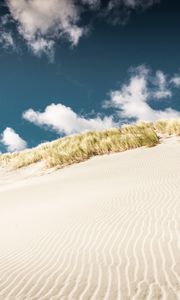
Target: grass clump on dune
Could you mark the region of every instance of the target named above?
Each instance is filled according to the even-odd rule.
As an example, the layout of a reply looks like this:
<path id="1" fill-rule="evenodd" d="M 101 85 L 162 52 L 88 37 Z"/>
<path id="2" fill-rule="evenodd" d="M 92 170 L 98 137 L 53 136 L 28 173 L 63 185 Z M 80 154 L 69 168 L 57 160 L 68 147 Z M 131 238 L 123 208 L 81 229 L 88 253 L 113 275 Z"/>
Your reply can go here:
<path id="1" fill-rule="evenodd" d="M 83 161 L 93 156 L 112 153 L 119 152 L 143 146 L 153 146 L 157 144 L 159 140 L 157 136 L 152 129 L 148 129 L 144 130 L 141 126 L 136 128 L 136 133 L 124 133 L 124 129 L 114 129 L 103 131 L 93 132 L 89 132 L 79 135 L 70 137 L 65 139 L 63 143 L 52 144 L 50 148 L 46 151 L 46 162 L 48 167 L 61 166 L 65 166 L 77 162 Z"/>
<path id="2" fill-rule="evenodd" d="M 161 120 L 157 121 L 154 125 L 156 131 L 160 134 L 169 136 L 172 135 L 176 135 L 180 136 L 180 119 L 172 119 L 168 121 L 164 120 Z"/>
<path id="3" fill-rule="evenodd" d="M 132 149 L 144 146 L 149 147 L 156 146 L 159 142 L 159 135 L 169 136 L 174 134 L 176 135 L 180 135 L 180 120 L 174 120 L 166 121 L 162 120 L 154 123 L 146 122 L 141 122 L 131 125 L 123 125 L 123 127 L 100 131 L 87 132 L 62 138 L 50 143 L 44 144 L 32 149 L 28 149 L 20 152 L 9 154 L 4 154 L 0 155 L 0 165 L 8 165 L 15 168 L 19 168 L 33 164 L 33 163 L 43 161 L 47 167 L 57 167 L 59 168 L 86 160 L 93 156 L 125 151 L 125 150 Z"/>

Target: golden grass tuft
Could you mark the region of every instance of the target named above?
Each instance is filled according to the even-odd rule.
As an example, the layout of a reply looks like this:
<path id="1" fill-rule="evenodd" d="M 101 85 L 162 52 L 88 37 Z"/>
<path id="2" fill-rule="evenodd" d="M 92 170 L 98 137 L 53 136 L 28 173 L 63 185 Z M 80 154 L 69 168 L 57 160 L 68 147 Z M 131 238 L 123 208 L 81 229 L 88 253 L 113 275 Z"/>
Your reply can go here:
<path id="1" fill-rule="evenodd" d="M 160 134 L 168 136 L 172 135 L 176 135 L 180 136 L 180 119 L 172 119 L 168 121 L 166 120 L 161 120 L 157 121 L 154 125 L 156 131 Z"/>
<path id="2" fill-rule="evenodd" d="M 149 147 L 156 146 L 159 142 L 158 134 L 171 135 L 173 134 L 180 135 L 180 120 L 174 120 L 166 121 L 162 120 L 155 123 L 141 122 L 131 125 L 124 125 L 120 128 L 114 128 L 103 131 L 99 131 L 87 132 L 58 139 L 58 140 L 42 145 L 32 149 L 28 149 L 20 152 L 9 154 L 4 154 L 0 155 L 0 165 L 7 165 L 14 168 L 19 168 L 27 166 L 37 162 L 43 161 L 48 168 L 55 167 L 59 168 L 86 160 L 93 156 L 125 151 L 125 150 L 132 149 L 144 146 Z"/>

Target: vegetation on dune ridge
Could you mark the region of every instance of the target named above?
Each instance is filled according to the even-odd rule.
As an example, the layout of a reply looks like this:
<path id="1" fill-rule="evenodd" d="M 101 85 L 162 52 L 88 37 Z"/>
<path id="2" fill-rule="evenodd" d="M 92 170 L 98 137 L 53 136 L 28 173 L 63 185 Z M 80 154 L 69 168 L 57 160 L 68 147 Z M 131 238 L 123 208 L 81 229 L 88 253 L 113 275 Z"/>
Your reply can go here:
<path id="1" fill-rule="evenodd" d="M 144 146 L 149 147 L 153 147 L 159 143 L 160 136 L 180 135 L 180 119 L 175 120 L 161 120 L 154 123 L 148 122 L 140 122 L 130 125 L 124 125 L 119 128 L 114 128 L 102 131 L 91 131 L 79 134 L 61 138 L 52 142 L 44 144 L 32 149 L 28 149 L 20 152 L 4 154 L 0 155 L 0 165 L 8 165 L 14 168 L 19 168 L 27 166 L 36 162 L 45 161 L 47 168 L 56 167 L 61 168 L 68 165 L 86 160 L 93 156 L 125 151 L 125 150 L 132 149 Z"/>

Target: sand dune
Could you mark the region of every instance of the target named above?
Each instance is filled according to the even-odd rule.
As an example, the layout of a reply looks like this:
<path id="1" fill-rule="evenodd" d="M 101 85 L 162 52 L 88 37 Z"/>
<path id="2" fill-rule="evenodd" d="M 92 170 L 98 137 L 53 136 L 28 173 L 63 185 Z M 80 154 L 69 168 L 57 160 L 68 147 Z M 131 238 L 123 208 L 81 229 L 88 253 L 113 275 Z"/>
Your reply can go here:
<path id="1" fill-rule="evenodd" d="M 93 158 L 83 163 L 69 167 L 53 173 L 42 176 L 33 176 L 31 171 L 27 177 L 27 172 L 19 171 L 12 173 L 1 169 L 0 174 L 0 300 L 84 300 L 88 299 L 97 300 L 131 299 L 135 300 L 148 299 L 165 299 L 169 300 L 180 299 L 180 141 L 176 138 L 166 139 L 162 144 L 153 148 L 132 150 L 122 153 Z"/>

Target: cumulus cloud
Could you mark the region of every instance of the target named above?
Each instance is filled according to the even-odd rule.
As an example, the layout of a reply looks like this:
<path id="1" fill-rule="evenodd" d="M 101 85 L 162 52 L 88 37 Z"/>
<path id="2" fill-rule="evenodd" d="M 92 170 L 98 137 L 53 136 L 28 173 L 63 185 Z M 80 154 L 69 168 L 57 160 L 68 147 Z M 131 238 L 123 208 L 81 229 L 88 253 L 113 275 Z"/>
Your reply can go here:
<path id="1" fill-rule="evenodd" d="M 79 20 L 79 12 L 75 5 L 74 0 L 42 0 L 32 0 L 28 1 L 24 0 L 7 0 L 7 4 L 12 18 L 16 21 L 18 30 L 34 53 L 36 54 L 40 54 L 43 52 L 52 54 L 54 42 L 63 35 L 67 36 L 67 37 L 73 45 L 76 45 L 83 34 L 84 30 L 77 25 Z"/>
<path id="2" fill-rule="evenodd" d="M 58 133 L 67 135 L 82 132 L 87 130 L 91 130 L 102 129 L 110 128 L 116 125 L 113 120 L 113 116 L 107 117 L 109 116 L 103 117 L 97 116 L 94 118 L 87 118 L 78 114 L 74 112 L 71 108 L 61 104 L 52 104 L 47 106 L 44 112 L 39 112 L 32 109 L 27 110 L 23 114 L 23 118 L 28 121 L 36 125 L 40 126 L 44 126 L 50 128 Z"/>
<path id="3" fill-rule="evenodd" d="M 27 148 L 27 144 L 19 135 L 19 134 L 14 131 L 14 129 L 7 127 L 3 132 L 1 136 L 0 142 L 6 147 L 7 151 L 11 152 L 23 150 L 23 149 Z"/>
<path id="4" fill-rule="evenodd" d="M 151 99 L 159 99 L 165 97 L 164 98 L 172 96 L 171 91 L 166 90 L 166 76 L 160 71 L 157 72 L 155 78 L 160 79 L 155 82 L 150 74 L 150 70 L 144 66 L 141 66 L 135 69 L 128 83 L 123 85 L 119 90 L 111 91 L 110 96 L 110 100 L 106 101 L 105 107 L 112 107 L 116 110 L 116 114 L 123 119 L 144 120 L 153 121 L 157 119 L 165 118 L 166 119 L 171 118 L 175 118 L 180 117 L 180 112 L 175 110 L 171 108 L 167 108 L 164 110 L 157 110 L 152 108 L 149 103 Z"/>
<path id="5" fill-rule="evenodd" d="M 157 0 L 111 0 L 107 1 L 99 0 L 34 0 L 4 0 L 10 13 L 5 16 L 9 22 L 13 22 L 15 24 L 18 31 L 34 54 L 39 56 L 43 53 L 47 54 L 52 61 L 53 59 L 54 51 L 56 43 L 60 38 L 65 37 L 68 39 L 73 46 L 77 45 L 82 36 L 87 33 L 87 26 L 81 26 L 83 13 L 92 10 L 96 16 L 106 17 L 108 16 L 112 23 L 125 23 L 131 11 L 141 8 L 145 9 L 159 1 Z M 12 39 L 8 36 L 3 38 L 8 43 L 12 45 Z M 0 23 L 4 26 L 3 22 Z"/>

